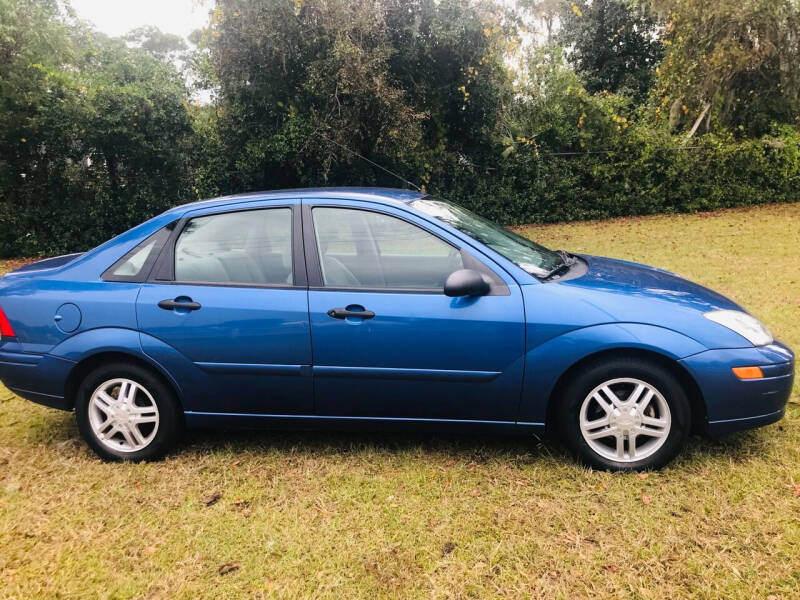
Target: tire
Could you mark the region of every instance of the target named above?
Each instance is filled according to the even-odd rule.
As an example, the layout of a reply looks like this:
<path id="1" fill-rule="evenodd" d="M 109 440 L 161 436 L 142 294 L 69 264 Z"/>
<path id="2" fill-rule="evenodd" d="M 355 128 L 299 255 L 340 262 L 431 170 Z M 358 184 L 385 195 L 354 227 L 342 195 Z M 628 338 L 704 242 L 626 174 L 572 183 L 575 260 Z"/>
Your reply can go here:
<path id="1" fill-rule="evenodd" d="M 620 357 L 599 360 L 586 365 L 567 382 L 558 400 L 558 424 L 561 437 L 580 462 L 598 469 L 617 471 L 660 469 L 674 458 L 687 438 L 691 427 L 691 412 L 688 398 L 681 384 L 670 371 L 658 362 L 634 357 Z"/>
<path id="2" fill-rule="evenodd" d="M 173 390 L 151 371 L 135 364 L 116 362 L 97 367 L 85 377 L 77 391 L 75 410 L 78 429 L 90 448 L 104 460 L 134 462 L 156 460 L 164 456 L 178 440 L 183 430 L 183 418 L 182 411 Z"/>

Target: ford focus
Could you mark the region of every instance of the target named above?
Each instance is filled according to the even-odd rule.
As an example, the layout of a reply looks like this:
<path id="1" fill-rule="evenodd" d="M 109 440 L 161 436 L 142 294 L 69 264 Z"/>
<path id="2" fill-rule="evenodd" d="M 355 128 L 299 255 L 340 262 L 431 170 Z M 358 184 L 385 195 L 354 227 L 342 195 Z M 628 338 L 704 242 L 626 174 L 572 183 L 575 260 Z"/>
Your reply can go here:
<path id="1" fill-rule="evenodd" d="M 47 406 L 74 412 L 81 435 L 98 455 L 109 460 L 156 460 L 173 446 L 186 426 L 301 427 L 355 425 L 531 435 L 550 431 L 566 444 L 581 461 L 596 468 L 625 470 L 661 467 L 675 456 L 691 431 L 719 434 L 770 424 L 782 418 L 793 381 L 794 356 L 758 320 L 728 298 L 667 271 L 624 261 L 548 249 L 446 201 L 417 192 L 390 189 L 334 188 L 255 193 L 225 197 L 174 208 L 85 253 L 41 260 L 0 278 L 0 380 L 17 395 Z"/>

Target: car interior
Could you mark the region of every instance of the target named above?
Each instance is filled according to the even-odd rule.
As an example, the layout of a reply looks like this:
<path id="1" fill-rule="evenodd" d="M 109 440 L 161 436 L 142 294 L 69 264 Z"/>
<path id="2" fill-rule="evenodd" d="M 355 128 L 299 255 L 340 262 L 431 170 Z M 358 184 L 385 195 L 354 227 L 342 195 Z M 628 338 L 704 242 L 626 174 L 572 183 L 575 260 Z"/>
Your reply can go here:
<path id="1" fill-rule="evenodd" d="M 320 207 L 313 210 L 315 230 L 325 285 L 331 287 L 442 289 L 449 274 L 463 268 L 463 259 L 459 250 L 428 232 L 401 219 L 379 213 L 350 209 Z"/>
<path id="2" fill-rule="evenodd" d="M 175 252 L 175 281 L 186 281 L 272 285 L 290 285 L 292 281 L 291 211 L 288 207 L 214 215 L 192 219 L 183 230 L 177 242 Z"/>

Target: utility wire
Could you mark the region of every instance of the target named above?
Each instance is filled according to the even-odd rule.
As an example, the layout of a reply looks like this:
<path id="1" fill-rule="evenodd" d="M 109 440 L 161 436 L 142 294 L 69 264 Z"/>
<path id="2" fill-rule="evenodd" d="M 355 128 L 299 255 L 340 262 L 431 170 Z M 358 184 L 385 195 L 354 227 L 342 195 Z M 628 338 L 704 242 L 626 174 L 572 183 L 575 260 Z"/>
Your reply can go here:
<path id="1" fill-rule="evenodd" d="M 579 156 L 595 154 L 603 154 L 622 153 L 627 151 L 625 150 L 609 150 L 604 150 L 581 151 L 561 152 L 540 152 L 539 156 Z M 670 150 L 681 151 L 707 148 L 704 146 L 689 146 L 691 147 L 659 148 L 655 148 L 655 150 Z"/>
<path id="2" fill-rule="evenodd" d="M 396 173 L 369 159 L 348 147 L 318 132 L 315 134 L 330 143 L 350 153 L 371 165 L 392 176 L 419 192 L 424 192 L 420 187 Z M 537 156 L 562 157 L 622 153 L 626 150 L 614 150 L 604 149 L 600 150 L 557 152 L 540 152 Z M 656 148 L 653 150 L 666 150 L 685 151 L 703 149 L 708 149 L 704 146 L 683 146 L 685 147 L 664 148 L 666 147 Z"/>
<path id="3" fill-rule="evenodd" d="M 379 169 L 401 181 L 420 192 L 423 190 L 418 186 L 399 175 L 363 156 L 357 152 L 329 138 L 323 134 L 318 132 L 317 135 L 327 141 L 352 154 Z"/>

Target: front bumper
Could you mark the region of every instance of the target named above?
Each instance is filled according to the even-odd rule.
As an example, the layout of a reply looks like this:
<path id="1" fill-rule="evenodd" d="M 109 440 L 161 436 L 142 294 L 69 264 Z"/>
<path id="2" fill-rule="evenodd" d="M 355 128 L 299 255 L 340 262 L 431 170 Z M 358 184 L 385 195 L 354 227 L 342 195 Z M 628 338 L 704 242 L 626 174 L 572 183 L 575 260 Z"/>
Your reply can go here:
<path id="1" fill-rule="evenodd" d="M 684 358 L 680 362 L 694 378 L 700 388 L 706 407 L 706 429 L 709 434 L 716 435 L 763 426 L 780 420 L 785 412 L 785 406 L 791 394 L 794 376 L 794 355 L 789 348 L 778 342 L 766 346 L 736 349 L 722 349 L 710 350 Z M 731 368 L 740 366 L 760 366 L 764 375 L 762 379 L 741 380 L 732 373 Z"/>

